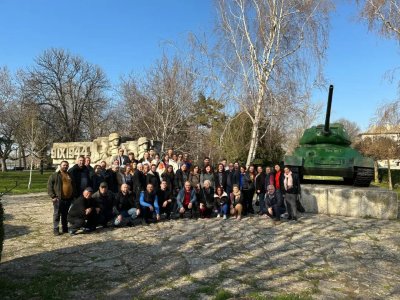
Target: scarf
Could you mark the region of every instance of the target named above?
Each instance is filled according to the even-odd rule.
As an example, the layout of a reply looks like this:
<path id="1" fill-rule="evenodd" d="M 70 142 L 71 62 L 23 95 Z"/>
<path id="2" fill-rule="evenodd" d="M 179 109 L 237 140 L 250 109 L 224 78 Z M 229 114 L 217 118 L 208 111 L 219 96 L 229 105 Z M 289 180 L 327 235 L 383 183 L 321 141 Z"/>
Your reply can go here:
<path id="1" fill-rule="evenodd" d="M 234 199 L 237 200 L 239 200 L 241 195 L 240 189 L 237 193 L 236 193 L 232 191 L 233 196 L 234 194 Z"/>
<path id="2" fill-rule="evenodd" d="M 289 172 L 289 174 L 284 174 L 285 179 L 284 180 L 284 184 L 285 190 L 288 190 L 292 188 L 293 186 L 293 181 L 292 172 Z"/>

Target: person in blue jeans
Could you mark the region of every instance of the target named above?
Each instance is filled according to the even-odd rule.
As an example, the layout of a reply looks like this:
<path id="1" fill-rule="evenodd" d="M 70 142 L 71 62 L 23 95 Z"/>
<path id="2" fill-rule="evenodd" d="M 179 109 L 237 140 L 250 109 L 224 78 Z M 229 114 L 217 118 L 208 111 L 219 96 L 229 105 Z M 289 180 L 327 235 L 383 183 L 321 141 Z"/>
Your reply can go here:
<path id="1" fill-rule="evenodd" d="M 265 196 L 265 205 L 266 203 L 267 210 L 266 214 L 271 218 L 276 221 L 280 221 L 280 215 L 284 213 L 286 210 L 285 205 L 282 199 L 278 194 L 275 189 L 276 188 L 272 185 L 268 185 L 267 190 L 267 192 Z"/>
<path id="2" fill-rule="evenodd" d="M 156 220 L 159 221 L 160 219 L 160 210 L 158 202 L 158 197 L 154 189 L 153 185 L 150 183 L 146 185 L 146 190 L 141 192 L 140 197 L 140 203 L 142 218 L 142 223 L 144 224 L 148 224 L 153 218 L 154 212 L 156 215 Z"/>
<path id="3" fill-rule="evenodd" d="M 127 183 L 121 184 L 120 192 L 116 195 L 116 199 L 114 209 L 114 213 L 117 215 L 114 221 L 114 225 L 117 226 L 132 225 L 134 220 L 140 213 L 140 209 L 138 201 L 136 201 L 134 193 L 130 191 L 130 187 Z"/>
<path id="4" fill-rule="evenodd" d="M 224 220 L 227 219 L 227 215 L 229 211 L 229 200 L 228 196 L 221 186 L 218 186 L 216 189 L 214 196 L 215 204 L 215 206 L 217 210 L 217 218 L 221 217 L 222 214 Z"/>

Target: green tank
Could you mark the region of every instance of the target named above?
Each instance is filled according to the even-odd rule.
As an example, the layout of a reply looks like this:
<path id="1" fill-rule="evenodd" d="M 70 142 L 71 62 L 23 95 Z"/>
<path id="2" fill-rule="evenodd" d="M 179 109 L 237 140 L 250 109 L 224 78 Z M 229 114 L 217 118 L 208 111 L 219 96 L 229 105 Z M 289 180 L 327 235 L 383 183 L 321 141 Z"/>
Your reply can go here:
<path id="1" fill-rule="evenodd" d="M 292 155 L 288 155 L 284 157 L 284 164 L 290 166 L 299 172 L 301 180 L 304 175 L 329 176 L 334 176 L 343 177 L 345 183 L 357 186 L 369 186 L 374 174 L 374 161 L 370 158 L 364 157 L 356 150 L 350 147 L 351 141 L 343 125 L 339 123 L 334 123 L 330 124 L 330 118 L 333 90 L 332 84 L 329 88 L 329 92 L 325 122 L 325 124 L 316 126 L 306 129 L 300 140 L 299 145 L 294 151 Z"/>

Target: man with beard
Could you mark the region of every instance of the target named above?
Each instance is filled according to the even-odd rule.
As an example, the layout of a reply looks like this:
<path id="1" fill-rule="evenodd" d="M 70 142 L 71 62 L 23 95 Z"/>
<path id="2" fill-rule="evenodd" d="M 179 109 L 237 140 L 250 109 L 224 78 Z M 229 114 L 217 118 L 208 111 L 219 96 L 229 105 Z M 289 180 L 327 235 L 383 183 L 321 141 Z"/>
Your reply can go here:
<path id="1" fill-rule="evenodd" d="M 74 192 L 74 188 L 72 176 L 68 171 L 69 163 L 66 161 L 62 161 L 60 164 L 60 170 L 54 173 L 49 177 L 48 184 L 48 194 L 52 200 L 53 206 L 53 231 L 54 235 L 59 235 L 59 223 L 61 218 L 62 229 L 62 233 L 68 233 L 68 228 L 67 215 L 73 198 Z"/>

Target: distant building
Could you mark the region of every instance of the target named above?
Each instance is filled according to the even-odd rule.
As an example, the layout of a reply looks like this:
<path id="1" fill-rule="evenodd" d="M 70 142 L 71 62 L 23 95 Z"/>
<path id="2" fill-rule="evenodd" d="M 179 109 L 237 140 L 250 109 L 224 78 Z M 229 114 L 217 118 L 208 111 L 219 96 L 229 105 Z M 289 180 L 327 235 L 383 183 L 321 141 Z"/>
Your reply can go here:
<path id="1" fill-rule="evenodd" d="M 400 143 L 400 125 L 396 126 L 384 126 L 386 127 L 378 126 L 373 126 L 368 129 L 368 131 L 359 135 L 360 139 L 370 138 L 372 139 L 380 137 L 384 137 L 389 138 L 395 141 Z M 400 157 L 397 159 L 390 160 L 390 168 L 393 169 L 400 169 Z M 378 162 L 379 168 L 383 168 L 387 169 L 388 168 L 388 164 L 387 160 L 379 160 Z"/>

